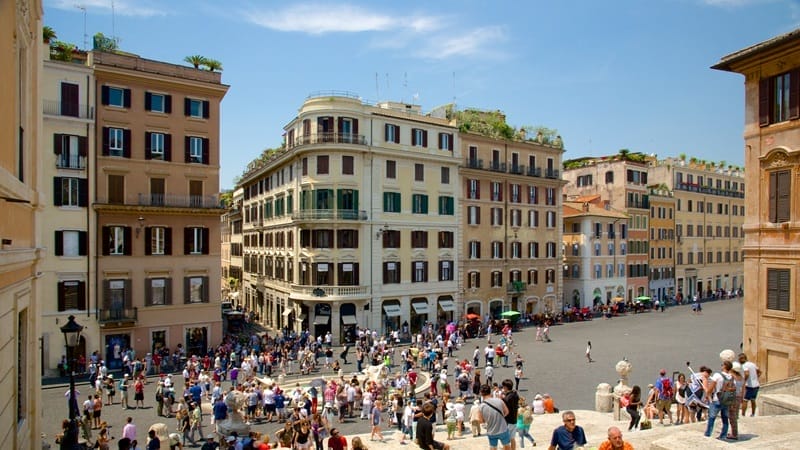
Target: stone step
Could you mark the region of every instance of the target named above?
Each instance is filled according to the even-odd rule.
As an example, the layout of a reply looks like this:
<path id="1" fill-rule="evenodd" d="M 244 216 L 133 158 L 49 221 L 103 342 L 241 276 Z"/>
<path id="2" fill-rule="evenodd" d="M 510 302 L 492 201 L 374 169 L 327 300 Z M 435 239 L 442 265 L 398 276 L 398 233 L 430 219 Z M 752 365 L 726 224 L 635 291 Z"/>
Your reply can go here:
<path id="1" fill-rule="evenodd" d="M 764 394 L 760 395 L 761 402 L 760 411 L 765 414 L 770 415 L 800 414 L 800 397 L 795 395 L 787 394 L 771 393 L 773 394 Z"/>

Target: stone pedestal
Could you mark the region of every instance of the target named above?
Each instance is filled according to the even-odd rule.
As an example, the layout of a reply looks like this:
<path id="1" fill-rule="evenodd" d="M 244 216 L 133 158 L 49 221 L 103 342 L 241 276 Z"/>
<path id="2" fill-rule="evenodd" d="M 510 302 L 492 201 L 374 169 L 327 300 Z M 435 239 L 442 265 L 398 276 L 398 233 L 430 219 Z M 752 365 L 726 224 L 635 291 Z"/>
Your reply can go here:
<path id="1" fill-rule="evenodd" d="M 613 405 L 614 401 L 614 397 L 611 391 L 611 386 L 607 383 L 600 383 L 597 387 L 596 391 L 595 402 L 595 410 L 599 412 L 612 412 Z"/>

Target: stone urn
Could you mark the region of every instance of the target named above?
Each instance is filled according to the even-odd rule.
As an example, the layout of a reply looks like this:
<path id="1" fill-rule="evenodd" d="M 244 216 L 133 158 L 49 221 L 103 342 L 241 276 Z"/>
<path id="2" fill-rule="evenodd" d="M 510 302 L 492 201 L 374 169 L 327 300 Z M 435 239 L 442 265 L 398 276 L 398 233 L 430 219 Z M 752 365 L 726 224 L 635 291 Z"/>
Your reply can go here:
<path id="1" fill-rule="evenodd" d="M 217 428 L 220 433 L 225 436 L 230 436 L 233 431 L 237 432 L 238 436 L 247 436 L 250 431 L 250 425 L 246 424 L 241 412 L 245 404 L 245 398 L 242 392 L 234 390 L 227 394 L 224 401 L 228 409 L 228 414 L 226 419 L 217 422 Z"/>
<path id="2" fill-rule="evenodd" d="M 620 398 L 627 393 L 631 392 L 632 388 L 628 385 L 629 375 L 632 371 L 632 365 L 628 360 L 624 359 L 616 364 L 615 369 L 619 376 L 618 384 L 613 388 L 613 402 L 612 409 L 615 420 L 622 420 L 628 417 L 627 412 L 622 408 L 620 408 Z"/>
<path id="3" fill-rule="evenodd" d="M 606 383 L 600 383 L 597 387 L 596 391 L 595 400 L 595 410 L 598 412 L 612 412 L 613 408 L 614 398 L 610 384 Z"/>

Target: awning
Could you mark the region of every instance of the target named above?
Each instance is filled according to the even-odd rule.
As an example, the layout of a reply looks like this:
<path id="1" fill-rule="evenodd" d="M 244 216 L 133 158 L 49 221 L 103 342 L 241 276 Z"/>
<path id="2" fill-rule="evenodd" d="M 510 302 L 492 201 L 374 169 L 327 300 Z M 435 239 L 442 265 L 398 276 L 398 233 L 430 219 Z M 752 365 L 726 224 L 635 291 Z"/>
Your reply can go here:
<path id="1" fill-rule="evenodd" d="M 282 316 L 287 317 L 293 312 L 293 310 L 292 308 L 288 308 L 283 311 Z"/>
<path id="2" fill-rule="evenodd" d="M 417 314 L 428 314 L 429 312 L 428 303 L 426 302 L 416 302 L 411 304 Z"/>
<path id="3" fill-rule="evenodd" d="M 317 315 L 314 320 L 314 325 L 326 325 L 330 323 L 330 315 Z"/>
<path id="4" fill-rule="evenodd" d="M 355 315 L 342 315 L 341 318 L 342 324 L 347 325 L 354 325 L 358 323 L 357 319 Z"/>
<path id="5" fill-rule="evenodd" d="M 452 300 L 439 300 L 438 304 L 441 309 L 446 312 L 453 312 L 455 309 L 455 302 Z"/>
<path id="6" fill-rule="evenodd" d="M 383 304 L 383 309 L 387 317 L 400 317 L 401 315 L 401 309 L 399 305 L 393 304 L 385 304 L 384 306 Z"/>

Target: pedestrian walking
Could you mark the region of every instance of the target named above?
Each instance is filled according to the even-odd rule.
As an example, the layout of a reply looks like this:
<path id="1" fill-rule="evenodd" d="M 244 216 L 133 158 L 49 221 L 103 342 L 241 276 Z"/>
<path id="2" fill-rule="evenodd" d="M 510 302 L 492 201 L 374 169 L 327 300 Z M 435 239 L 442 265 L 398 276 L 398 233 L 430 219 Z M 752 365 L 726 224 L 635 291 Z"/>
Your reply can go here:
<path id="1" fill-rule="evenodd" d="M 594 362 L 591 356 L 591 352 L 592 346 L 591 341 L 588 341 L 587 344 L 586 350 L 586 354 L 587 362 L 590 363 Z"/>

